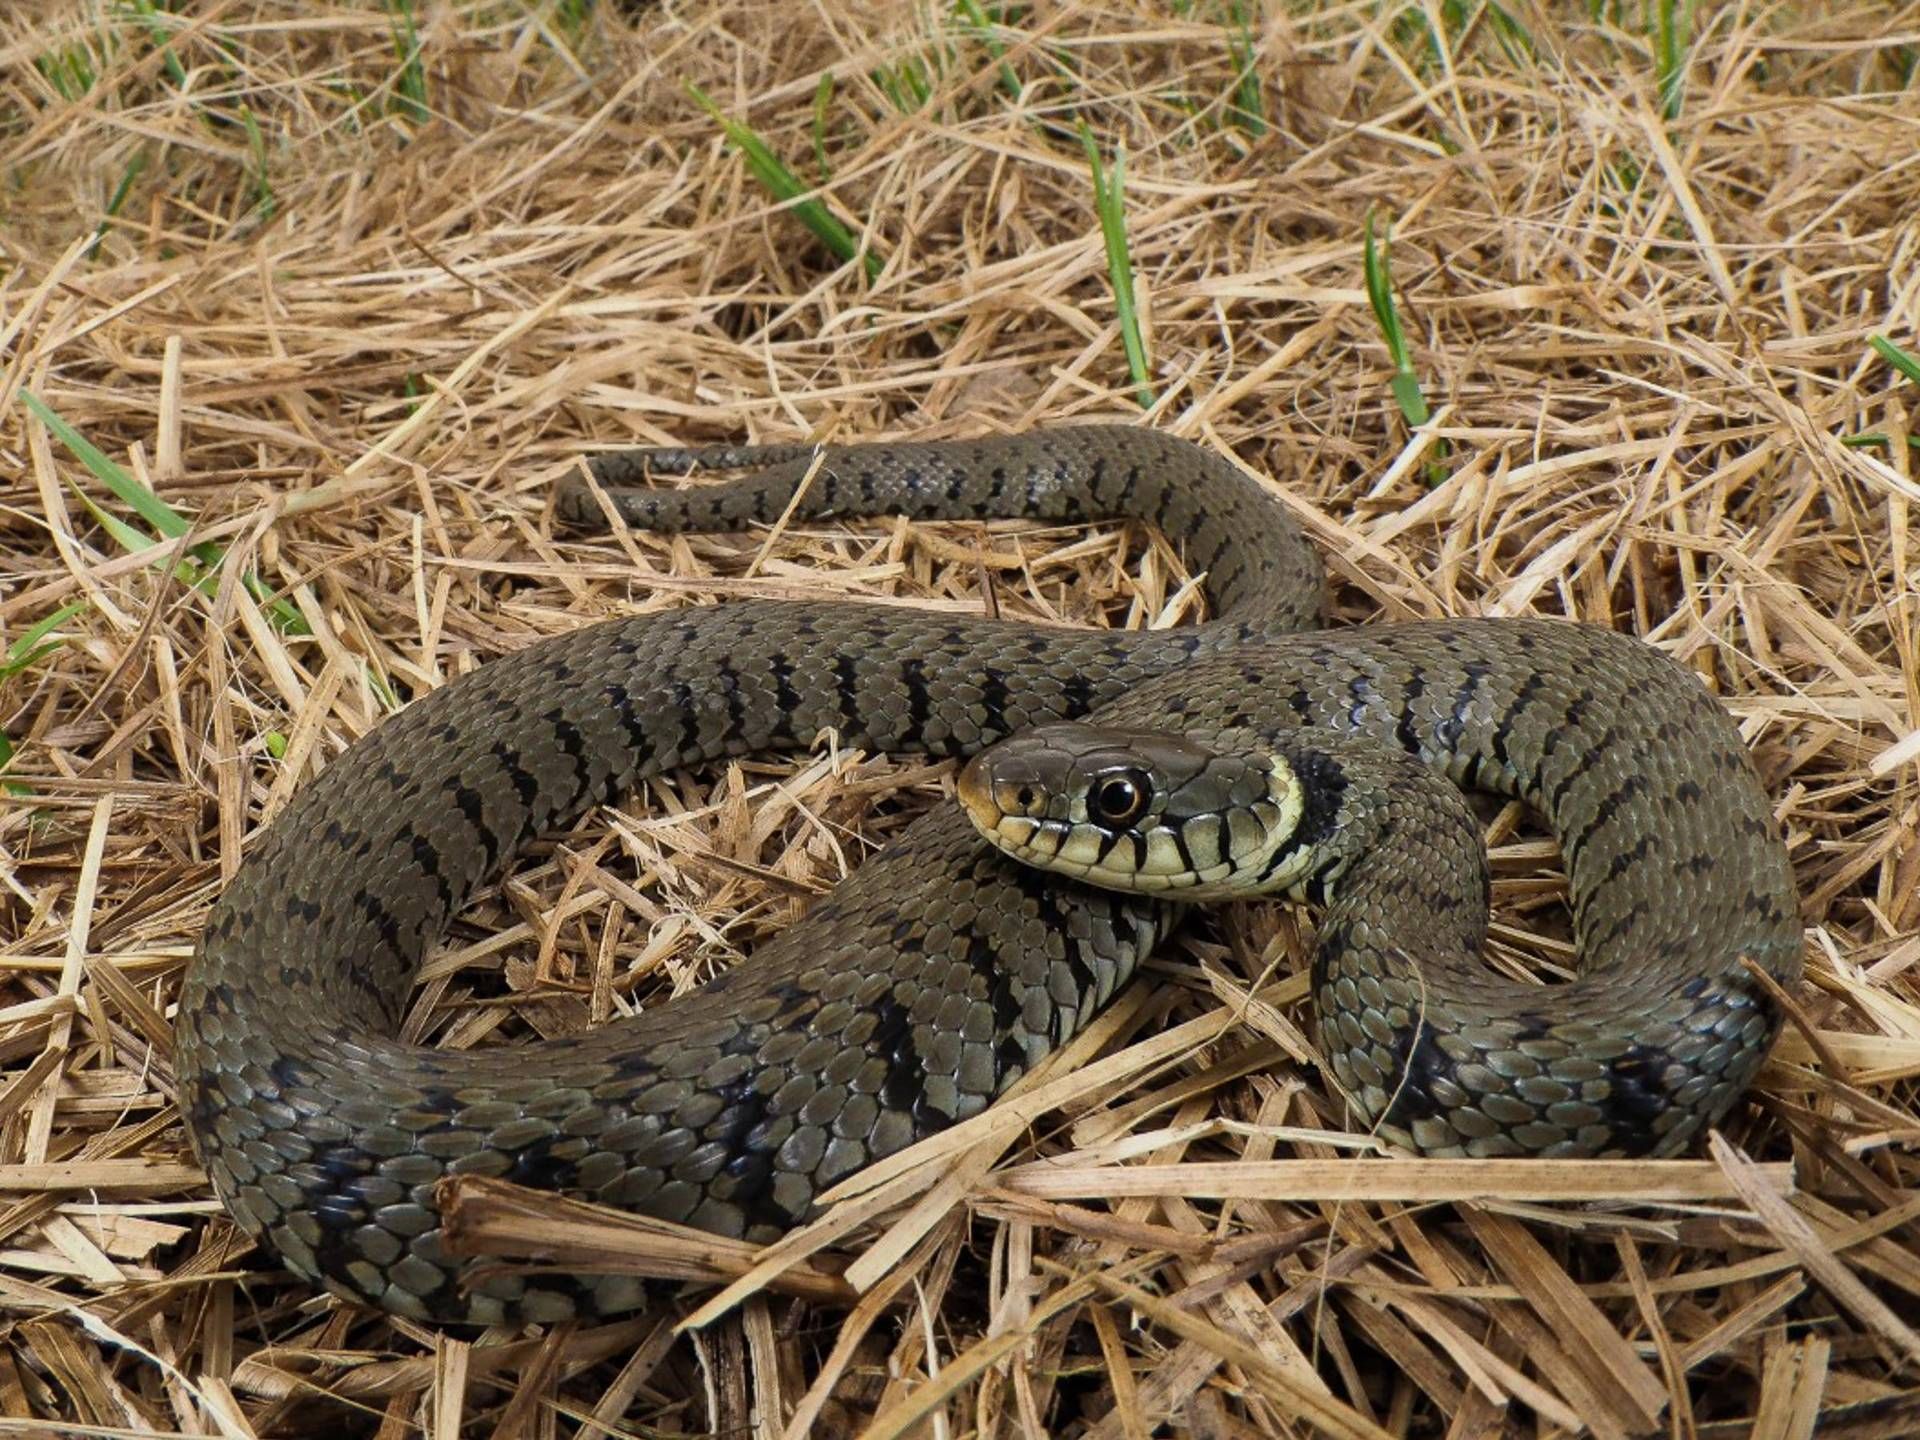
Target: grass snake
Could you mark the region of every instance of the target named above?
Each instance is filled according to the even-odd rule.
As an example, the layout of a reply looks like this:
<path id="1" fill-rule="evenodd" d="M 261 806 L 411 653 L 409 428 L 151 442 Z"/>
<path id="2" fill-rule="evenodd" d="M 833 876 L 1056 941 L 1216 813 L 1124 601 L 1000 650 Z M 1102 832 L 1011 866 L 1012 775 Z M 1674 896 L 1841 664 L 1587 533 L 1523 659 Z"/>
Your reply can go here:
<path id="1" fill-rule="evenodd" d="M 459 908 L 526 843 L 649 775 L 750 753 L 803 749 L 830 728 L 846 746 L 962 757 L 1033 725 L 1084 717 L 1208 734 L 1252 725 L 1275 737 L 1300 785 L 1301 889 L 1340 874 L 1312 963 L 1323 1050 L 1361 1125 L 1429 1154 L 1672 1154 L 1727 1112 L 1762 1062 L 1779 1018 L 1744 959 L 1789 985 L 1799 974 L 1800 926 L 1789 864 L 1766 796 L 1731 720 L 1693 674 L 1637 640 L 1578 624 L 1502 618 L 1319 630 L 1324 583 L 1319 561 L 1282 504 L 1227 460 L 1144 428 L 1082 427 L 971 441 L 636 452 L 595 461 L 598 486 L 563 485 L 561 518 L 603 524 L 600 493 L 635 527 L 733 531 L 777 520 L 896 513 L 921 518 L 1143 519 L 1157 524 L 1204 577 L 1217 619 L 1168 631 L 1071 630 L 846 603 L 737 602 L 613 620 L 527 646 L 425 695 L 337 757 L 259 834 L 211 913 L 177 1012 L 179 1096 L 190 1139 L 228 1210 L 303 1278 L 412 1319 L 493 1323 L 615 1313 L 644 1303 L 641 1281 L 617 1275 L 465 1276 L 443 1242 L 434 1184 L 449 1173 L 495 1175 L 732 1235 L 767 1239 L 798 1223 L 834 1180 L 972 1114 L 1079 1029 L 1129 978 L 1177 913 L 1164 899 L 1098 890 L 1020 866 L 983 843 L 958 805 L 936 807 L 754 956 L 691 994 L 576 1036 L 481 1052 L 426 1049 L 395 1038 L 417 965 Z M 1454 785 L 1523 798 L 1559 837 L 1569 874 L 1580 974 L 1553 988 L 1500 978 L 1477 957 L 1487 921 L 1485 857 Z M 747 470 L 732 484 L 653 490 L 631 480 L 710 469 Z"/>

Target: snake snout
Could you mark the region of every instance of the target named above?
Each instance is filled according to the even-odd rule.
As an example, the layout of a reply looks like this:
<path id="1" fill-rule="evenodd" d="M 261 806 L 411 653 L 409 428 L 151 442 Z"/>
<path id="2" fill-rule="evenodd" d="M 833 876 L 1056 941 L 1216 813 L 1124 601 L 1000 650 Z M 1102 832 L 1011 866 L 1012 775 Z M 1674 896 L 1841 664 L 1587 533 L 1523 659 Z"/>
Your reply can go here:
<path id="1" fill-rule="evenodd" d="M 992 747 L 970 759 L 955 782 L 959 799 L 976 825 L 989 830 L 1006 818 L 1046 819 L 1060 791 L 1059 776 L 1044 773 L 1044 758 L 1021 748 Z"/>

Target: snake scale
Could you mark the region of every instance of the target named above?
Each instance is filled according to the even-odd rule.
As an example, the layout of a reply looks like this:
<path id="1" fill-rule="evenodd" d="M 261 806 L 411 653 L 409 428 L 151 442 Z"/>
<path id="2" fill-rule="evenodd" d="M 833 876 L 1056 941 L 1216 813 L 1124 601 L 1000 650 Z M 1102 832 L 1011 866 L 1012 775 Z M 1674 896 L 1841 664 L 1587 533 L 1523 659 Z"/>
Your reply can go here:
<path id="1" fill-rule="evenodd" d="M 1195 729 L 1280 725 L 1303 789 L 1302 843 L 1350 848 L 1373 840 L 1414 859 L 1349 865 L 1315 950 L 1313 988 L 1325 1054 L 1362 1122 L 1407 1148 L 1462 1155 L 1672 1154 L 1725 1113 L 1758 1069 L 1779 1019 L 1743 957 L 1786 984 L 1798 976 L 1800 929 L 1791 873 L 1767 798 L 1729 717 L 1692 674 L 1636 640 L 1570 622 L 1469 620 L 1321 631 L 1322 570 L 1304 536 L 1258 482 L 1210 451 L 1145 429 L 1085 426 L 973 441 L 831 448 L 783 447 L 637 452 L 592 467 L 628 523 L 657 530 L 726 530 L 779 519 L 871 515 L 1151 520 L 1204 572 L 1216 620 L 1158 633 L 1059 629 L 856 604 L 727 603 L 602 622 L 501 657 L 418 700 L 332 761 L 258 837 L 211 913 L 178 1008 L 178 1074 L 188 1135 L 229 1211 L 301 1276 L 399 1315 L 449 1322 L 544 1321 L 627 1310 L 645 1298 L 630 1276 L 464 1276 L 443 1243 L 434 1184 L 448 1174 L 495 1175 L 732 1235 L 767 1239 L 803 1220 L 824 1188 L 864 1165 L 972 1114 L 1084 1025 L 1131 975 L 1175 913 L 1164 901 L 1085 888 L 1020 866 L 984 845 L 958 806 L 937 807 L 743 964 L 689 995 L 577 1036 L 479 1053 L 422 1048 L 394 1039 L 417 965 L 454 914 L 523 844 L 650 775 L 732 756 L 807 747 L 829 727 L 850 747 L 961 756 L 1040 723 L 1096 715 Z M 1458 803 L 1421 800 L 1426 774 L 1528 801 L 1559 837 L 1569 871 L 1580 975 L 1552 989 L 1499 978 L 1476 957 L 1486 922 L 1486 879 L 1476 831 L 1462 852 Z M 626 481 L 712 468 L 749 471 L 731 483 L 655 490 Z M 562 487 L 562 518 L 605 523 L 596 486 Z"/>

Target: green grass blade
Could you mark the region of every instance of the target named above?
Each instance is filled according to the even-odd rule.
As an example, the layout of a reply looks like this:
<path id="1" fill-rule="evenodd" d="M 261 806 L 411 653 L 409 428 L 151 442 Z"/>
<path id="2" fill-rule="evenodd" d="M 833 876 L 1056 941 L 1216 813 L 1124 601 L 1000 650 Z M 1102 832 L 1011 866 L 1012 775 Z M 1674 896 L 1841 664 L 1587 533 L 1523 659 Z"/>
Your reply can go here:
<path id="1" fill-rule="evenodd" d="M 1872 350 L 1909 381 L 1920 385 L 1920 358 L 1881 335 L 1871 335 L 1868 340 Z M 1892 437 L 1882 432 L 1866 432 L 1841 438 L 1842 445 L 1855 448 L 1871 446 L 1890 447 L 1893 443 Z M 1920 435 L 1908 434 L 1905 438 L 1907 447 L 1920 452 Z"/>
<path id="2" fill-rule="evenodd" d="M 270 219 L 275 212 L 277 204 L 268 170 L 267 151 L 262 133 L 250 107 L 243 106 L 238 114 L 246 135 L 253 163 L 257 210 L 263 219 Z"/>
<path id="3" fill-rule="evenodd" d="M 1124 149 L 1116 151 L 1109 171 L 1089 129 L 1082 121 L 1078 130 L 1090 167 L 1097 215 L 1104 242 L 1117 319 L 1137 399 L 1143 408 L 1151 408 L 1154 398 L 1143 336 L 1141 332 L 1126 223 L 1124 196 Z"/>
<path id="4" fill-rule="evenodd" d="M 1264 104 L 1264 94 L 1257 66 L 1258 52 L 1254 37 L 1251 11 L 1244 0 L 1234 0 L 1229 9 L 1231 25 L 1228 37 L 1229 52 L 1237 77 L 1227 108 L 1228 120 L 1251 137 L 1260 138 L 1267 133 L 1268 127 Z"/>
<path id="5" fill-rule="evenodd" d="M 1882 336 L 1869 336 L 1869 344 L 1879 355 L 1910 381 L 1920 384 L 1920 359 Z"/>
<path id="6" fill-rule="evenodd" d="M 1531 60 L 1538 56 L 1539 49 L 1531 33 L 1518 18 L 1495 0 L 1487 0 L 1487 11 L 1505 54 L 1512 61 Z"/>
<path id="7" fill-rule="evenodd" d="M 9 678 L 24 671 L 42 657 L 66 644 L 64 638 L 48 640 L 50 634 L 69 619 L 88 608 L 88 601 L 81 600 L 72 602 L 32 625 L 9 646 L 4 661 L 0 661 L 0 678 Z"/>
<path id="8" fill-rule="evenodd" d="M 152 0 L 130 0 L 130 8 L 145 24 L 151 43 L 162 53 L 166 70 L 175 88 L 184 88 L 188 78 L 185 66 L 170 44 L 172 36 L 168 26 L 161 21 Z"/>
<path id="9" fill-rule="evenodd" d="M 1655 0 L 1656 24 L 1655 42 L 1658 88 L 1663 117 L 1670 121 L 1678 117 L 1682 107 L 1687 56 L 1686 32 L 1689 20 L 1679 0 Z"/>
<path id="10" fill-rule="evenodd" d="M 91 259 L 110 228 L 110 223 L 123 206 L 132 186 L 146 166 L 146 151 L 138 150 L 133 153 L 104 209 L 86 253 L 86 258 Z"/>
<path id="11" fill-rule="evenodd" d="M 700 87 L 689 82 L 687 88 L 691 96 L 721 128 L 727 139 L 742 156 L 754 177 L 779 201 L 790 204 L 794 214 L 843 262 L 861 258 L 869 279 L 878 278 L 885 262 L 870 248 L 863 253 L 857 238 L 835 217 L 811 187 L 778 158 L 754 129 L 726 115 Z"/>
<path id="12" fill-rule="evenodd" d="M 189 523 L 157 496 L 109 458 L 36 396 L 24 389 L 21 393 L 22 401 L 41 423 L 126 505 L 148 523 L 162 538 L 175 539 L 187 535 Z M 142 548 L 154 542 L 148 537 L 141 540 L 135 548 Z"/>
<path id="13" fill-rule="evenodd" d="M 1023 88 L 1016 72 L 1005 58 L 1008 48 L 995 33 L 998 17 L 989 16 L 977 0 L 956 0 L 954 13 L 962 18 L 982 45 L 999 61 L 998 71 L 999 83 L 1011 98 L 1019 99 Z"/>
<path id="14" fill-rule="evenodd" d="M 426 123 L 431 114 L 422 57 L 423 48 L 413 10 L 412 0 L 387 0 L 395 54 L 401 65 L 393 87 L 395 103 L 392 108 L 416 123 Z"/>
<path id="15" fill-rule="evenodd" d="M 4 776 L 5 772 L 9 769 L 16 753 L 14 741 L 4 729 L 0 729 L 0 776 Z M 25 797 L 33 794 L 32 787 L 22 782 L 7 779 L 0 781 L 0 791 L 15 797 Z"/>
<path id="16" fill-rule="evenodd" d="M 1365 221 L 1363 256 L 1363 274 L 1370 305 L 1385 339 L 1390 358 L 1397 373 L 1411 370 L 1408 350 L 1392 296 L 1390 278 L 1384 254 L 1385 244 L 1376 245 L 1373 217 L 1370 210 Z"/>
<path id="17" fill-rule="evenodd" d="M 1389 387 L 1403 416 L 1410 426 L 1417 427 L 1426 423 L 1432 416 L 1415 374 L 1404 372 L 1397 372 L 1389 379 Z"/>
<path id="18" fill-rule="evenodd" d="M 153 536 L 106 510 L 76 485 L 75 494 L 119 546 L 130 554 L 142 551 L 162 542 Z M 198 570 L 183 561 L 177 573 L 189 583 L 198 583 Z"/>
<path id="19" fill-rule="evenodd" d="M 153 528 L 151 534 L 108 512 L 77 488 L 75 492 L 117 544 L 131 554 L 149 548 L 160 540 L 176 540 L 190 533 L 189 522 L 94 445 L 30 391 L 21 390 L 21 399 L 31 413 L 131 510 Z M 310 625 L 295 603 L 279 598 L 250 571 L 241 577 L 250 594 L 265 605 L 270 622 L 290 636 L 312 634 Z M 225 553 L 210 541 L 194 545 L 174 573 L 183 581 L 209 594 L 213 592 L 211 575 L 221 564 Z"/>
<path id="20" fill-rule="evenodd" d="M 1394 301 L 1389 262 L 1390 227 L 1376 245 L 1372 212 L 1365 219 L 1363 251 L 1363 278 L 1370 305 L 1383 336 L 1393 368 L 1388 387 L 1400 412 L 1411 429 L 1428 423 L 1432 415 L 1414 368 L 1404 329 Z M 1446 477 L 1446 466 L 1441 463 L 1451 451 L 1445 439 L 1438 439 L 1432 451 L 1437 458 L 1425 467 L 1429 484 L 1437 484 Z"/>
<path id="21" fill-rule="evenodd" d="M 389 714 L 398 713 L 403 707 L 399 698 L 385 678 L 370 662 L 363 666 L 363 674 L 385 712 Z"/>

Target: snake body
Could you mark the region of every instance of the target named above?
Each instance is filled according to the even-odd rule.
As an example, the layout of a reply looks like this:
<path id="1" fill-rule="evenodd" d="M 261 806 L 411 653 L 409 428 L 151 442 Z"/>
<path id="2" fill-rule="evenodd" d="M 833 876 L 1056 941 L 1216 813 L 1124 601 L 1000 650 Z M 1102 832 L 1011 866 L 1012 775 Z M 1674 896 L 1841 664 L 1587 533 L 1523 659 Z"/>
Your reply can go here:
<path id="1" fill-rule="evenodd" d="M 1762 1060 L 1778 1018 L 1746 959 L 1786 984 L 1799 973 L 1799 923 L 1789 867 L 1764 791 L 1727 715 L 1691 674 L 1637 641 L 1583 625 L 1527 621 L 1420 622 L 1340 634 L 1316 630 L 1323 583 L 1311 547 L 1261 485 L 1209 451 L 1149 431 L 1088 426 L 982 441 L 829 449 L 707 449 L 597 462 L 600 481 L 722 467 L 755 472 L 729 486 L 565 491 L 562 515 L 591 521 L 605 497 L 632 524 L 681 531 L 840 514 L 1153 520 L 1203 572 L 1221 619 L 1173 632 L 1070 631 L 849 604 L 734 603 L 605 622 L 516 651 L 420 699 L 336 759 L 260 834 L 211 913 L 179 1005 L 177 1060 L 187 1131 L 223 1202 L 297 1272 L 344 1296 L 414 1318 L 491 1323 L 613 1313 L 643 1302 L 639 1281 L 619 1276 L 465 1277 L 444 1244 L 434 1186 L 445 1174 L 492 1174 L 733 1235 L 767 1239 L 800 1221 L 834 1180 L 981 1109 L 1111 998 L 1168 926 L 1164 902 L 1077 886 L 1018 866 L 984 846 L 956 805 L 935 809 L 750 960 L 683 998 L 576 1037 L 481 1053 L 425 1049 L 394 1039 L 418 962 L 461 905 L 527 841 L 651 774 L 747 753 L 802 748 L 829 727 L 849 746 L 963 756 L 1032 725 L 1089 715 L 1207 730 L 1280 721 L 1297 729 L 1292 768 L 1313 778 L 1299 829 L 1311 845 L 1382 843 L 1408 860 L 1351 864 L 1314 966 L 1328 1060 L 1365 1121 L 1404 1146 L 1447 1154 L 1671 1154 L 1729 1109 Z M 1502 980 L 1474 959 L 1485 924 L 1484 864 L 1445 797 L 1429 805 L 1411 757 L 1454 782 L 1526 799 L 1559 836 L 1569 871 L 1582 973 L 1553 989 Z M 1421 970 L 1429 934 L 1459 960 Z"/>

